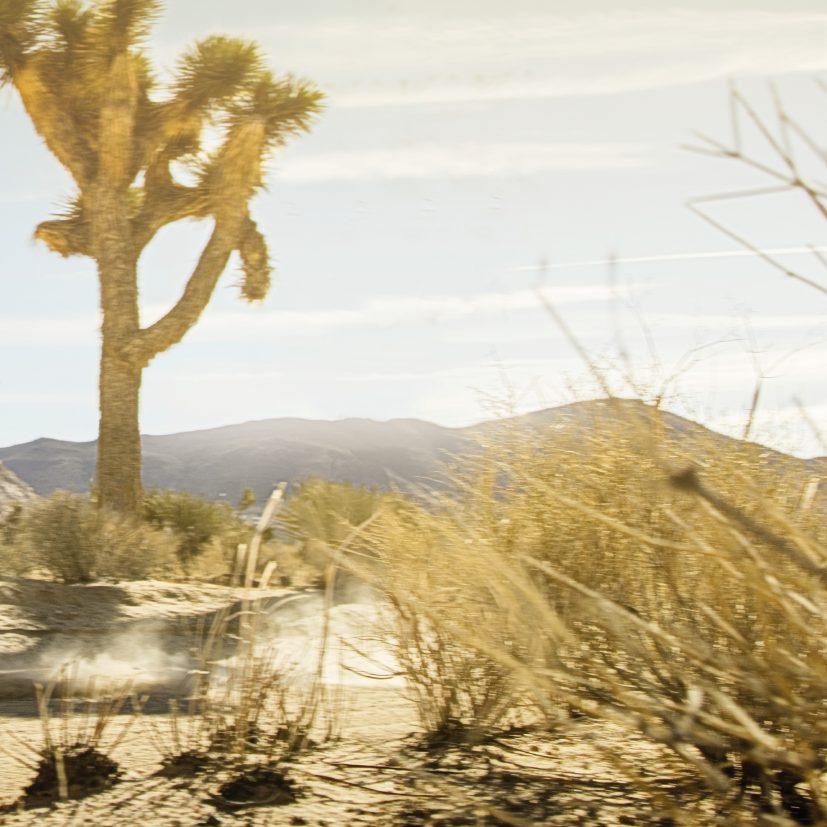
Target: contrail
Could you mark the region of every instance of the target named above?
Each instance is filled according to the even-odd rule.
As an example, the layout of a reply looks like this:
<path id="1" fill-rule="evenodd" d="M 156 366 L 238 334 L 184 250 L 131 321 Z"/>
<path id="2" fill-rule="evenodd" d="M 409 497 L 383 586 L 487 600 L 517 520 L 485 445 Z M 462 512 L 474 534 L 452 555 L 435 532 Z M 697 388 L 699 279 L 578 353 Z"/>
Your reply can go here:
<path id="1" fill-rule="evenodd" d="M 741 257 L 827 253 L 827 246 L 800 247 L 771 248 L 765 249 L 663 254 L 658 255 L 620 257 L 518 266 L 512 269 L 517 272 L 540 271 L 551 269 L 558 269 L 593 266 L 607 266 L 613 264 L 642 263 Z"/>

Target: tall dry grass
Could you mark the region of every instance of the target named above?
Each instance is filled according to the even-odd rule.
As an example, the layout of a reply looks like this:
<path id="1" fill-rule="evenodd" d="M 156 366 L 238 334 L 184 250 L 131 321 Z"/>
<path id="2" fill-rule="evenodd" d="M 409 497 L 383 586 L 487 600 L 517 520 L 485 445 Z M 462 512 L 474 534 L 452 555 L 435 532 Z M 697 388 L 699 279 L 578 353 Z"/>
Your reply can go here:
<path id="1" fill-rule="evenodd" d="M 327 625 L 325 621 L 318 651 L 316 668 L 309 680 L 299 678 L 289 664 L 279 658 L 278 642 L 265 627 L 269 618 L 268 607 L 261 602 L 260 593 L 268 587 L 277 570 L 276 564 L 270 561 L 259 574 L 259 554 L 270 525 L 283 504 L 284 485 L 273 492 L 258 521 L 249 544 L 239 546 L 230 583 L 243 589 L 241 604 L 218 612 L 196 649 L 196 668 L 192 670 L 192 688 L 184 705 L 173 703 L 166 735 L 153 726 L 154 738 L 165 758 L 165 772 L 177 768 L 207 767 L 216 757 L 242 765 L 252 755 L 258 763 L 276 761 L 312 745 L 311 733 L 317 734 L 319 718 L 331 711 L 322 674 L 327 642 Z M 333 583 L 331 570 L 324 609 L 325 620 L 329 613 Z M 334 724 L 328 714 L 328 733 Z"/>
<path id="2" fill-rule="evenodd" d="M 723 814 L 748 805 L 777 817 L 809 824 L 827 818 L 827 794 L 823 781 L 827 751 L 827 628 L 827 560 L 824 498 L 803 468 L 750 444 L 732 444 L 700 430 L 687 434 L 676 430 L 678 422 L 655 408 L 619 399 L 592 406 L 593 419 L 557 429 L 502 433 L 459 485 L 459 494 L 430 505 L 382 515 L 365 531 L 376 548 L 376 567 L 363 570 L 385 593 L 401 628 L 394 643 L 410 685 L 422 696 L 423 725 L 436 732 L 451 713 L 470 727 L 503 727 L 516 705 L 531 703 L 537 720 L 562 721 L 573 713 L 611 721 L 673 750 L 707 784 Z"/>

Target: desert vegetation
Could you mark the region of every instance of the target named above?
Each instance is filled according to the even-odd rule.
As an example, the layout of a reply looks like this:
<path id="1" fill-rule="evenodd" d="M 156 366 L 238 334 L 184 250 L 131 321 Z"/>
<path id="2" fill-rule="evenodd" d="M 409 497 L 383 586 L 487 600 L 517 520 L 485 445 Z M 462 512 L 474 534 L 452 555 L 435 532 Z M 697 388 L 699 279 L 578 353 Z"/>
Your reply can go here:
<path id="1" fill-rule="evenodd" d="M 398 624 L 399 661 L 414 689 L 424 682 L 453 703 L 465 731 L 507 730 L 520 701 L 533 710 L 535 723 L 554 727 L 584 715 L 619 724 L 637 735 L 666 745 L 694 770 L 730 815 L 751 796 L 760 810 L 808 824 L 824 819 L 825 564 L 824 501 L 811 478 L 777 481 L 753 445 L 739 445 L 729 457 L 697 445 L 690 452 L 661 428 L 657 407 L 642 410 L 617 399 L 606 403 L 599 417 L 566 440 L 558 434 L 514 434 L 509 448 L 484 456 L 456 495 L 401 520 L 380 517 L 369 529 L 382 563 L 369 574 L 387 594 Z M 447 722 L 420 702 L 422 727 L 436 736 Z M 460 701 L 475 692 L 486 701 L 482 706 Z"/>
<path id="2" fill-rule="evenodd" d="M 67 583 L 86 583 L 98 580 L 136 580 L 153 576 L 184 577 L 192 574 L 208 579 L 228 579 L 239 545 L 252 535 L 253 527 L 247 523 L 227 504 L 210 502 L 186 493 L 154 491 L 147 493 L 141 516 L 127 516 L 100 506 L 93 497 L 61 491 L 11 512 L 3 522 L 0 553 L 6 567 L 21 574 L 41 572 Z"/>
<path id="3" fill-rule="evenodd" d="M 59 493 L 49 499 L 34 505 L 26 511 L 20 532 L 14 539 L 11 552 L 34 567 L 40 567 L 57 576 L 66 583 L 80 583 L 109 578 L 137 579 L 162 570 L 173 562 L 171 541 L 166 535 L 131 518 L 100 509 L 85 496 Z"/>
<path id="4" fill-rule="evenodd" d="M 477 808 L 490 823 L 536 823 L 552 813 L 518 796 L 521 759 L 581 739 L 639 799 L 630 817 L 688 823 L 820 824 L 826 819 L 824 694 L 827 689 L 825 492 L 820 474 L 749 441 L 727 440 L 705 429 L 682 430 L 654 398 L 646 402 L 612 395 L 561 430 L 504 421 L 498 434 L 452 471 L 453 486 L 444 492 L 387 493 L 319 480 L 274 494 L 255 525 L 248 521 L 249 496 L 235 508 L 172 492 L 149 492 L 142 521 L 111 513 L 82 496 L 59 494 L 10 513 L 2 532 L 6 548 L 64 582 L 155 576 L 190 579 L 207 576 L 197 565 L 212 558 L 223 581 L 243 588 L 242 600 L 200 627 L 186 693 L 168 701 L 165 717 L 144 713 L 148 700 L 124 684 L 116 693 L 110 686 L 85 708 L 50 686 L 38 688 L 44 745 L 24 756 L 35 776 L 22 802 L 34 806 L 99 795 L 117 787 L 123 771 L 111 756 L 123 742 L 112 722 L 119 717 L 161 756 L 155 778 L 212 788 L 212 805 L 225 814 L 256 806 L 293 806 L 313 795 L 313 780 L 322 777 L 384 796 L 368 781 L 340 774 L 353 761 L 328 755 L 337 729 L 335 692 L 324 680 L 329 618 L 340 577 L 361 583 L 378 613 L 365 638 L 348 642 L 357 652 L 369 638 L 391 655 L 370 676 L 399 680 L 415 714 L 415 730 L 398 752 L 371 758 L 381 777 L 407 772 L 411 784 L 435 784 L 434 799 Z M 263 593 L 300 563 L 321 588 L 319 638 L 306 652 L 304 676 L 283 659 Z M 650 760 L 672 767 L 673 781 L 656 783 L 636 751 L 624 757 L 622 745 L 650 745 Z M 493 754 L 508 767 L 472 782 L 469 767 Z M 432 811 L 420 808 L 404 817 L 427 824 Z M 543 763 L 544 783 L 555 777 L 555 764 Z"/>
<path id="5" fill-rule="evenodd" d="M 413 778 L 442 778 L 483 750 L 529 738 L 533 751 L 578 737 L 590 725 L 612 734 L 589 748 L 612 753 L 623 739 L 671 752 L 683 778 L 674 789 L 652 790 L 647 768 L 611 755 L 616 770 L 658 816 L 684 822 L 748 823 L 759 816 L 780 823 L 816 824 L 825 820 L 825 628 L 827 561 L 822 481 L 804 473 L 779 476 L 772 453 L 752 444 L 696 435 L 692 443 L 673 429 L 658 406 L 614 397 L 592 407 L 593 417 L 565 432 L 511 427 L 456 475 L 454 489 L 436 496 L 389 496 L 314 480 L 281 503 L 279 490 L 255 527 L 237 535 L 238 512 L 221 505 L 215 513 L 227 517 L 241 543 L 229 575 L 249 593 L 236 609 L 219 613 L 201 635 L 199 663 L 186 697 L 172 702 L 165 720 L 144 714 L 143 736 L 159 745 L 161 778 L 217 779 L 214 802 L 224 813 L 255 804 L 287 805 L 302 798 L 301 754 L 323 753 L 333 731 L 330 689 L 322 683 L 325 642 L 308 655 L 317 662 L 311 681 L 295 681 L 268 629 L 268 611 L 256 596 L 279 570 L 275 557 L 259 565 L 268 543 L 292 541 L 299 556 L 312 538 L 314 554 L 325 559 L 323 616 L 332 608 L 337 568 L 368 586 L 380 611 L 369 633 L 392 654 L 390 669 L 403 683 L 419 724 L 410 744 Z M 107 575 L 89 566 L 99 543 L 111 549 L 138 547 L 145 534 L 163 536 L 170 561 L 193 536 L 191 522 L 208 535 L 212 520 L 208 506 L 171 494 L 154 495 L 168 506 L 163 521 L 156 501 L 149 526 L 114 521 L 82 499 L 63 494 L 27 509 L 19 520 L 21 541 L 38 544 L 57 577 Z M 72 795 L 71 762 L 92 755 L 106 777 L 82 793 L 93 794 L 117 784 L 119 769 L 106 763 L 106 740 L 98 733 L 91 742 L 51 738 L 47 764 L 38 769 L 37 802 L 44 803 L 43 777 L 64 785 L 49 801 Z M 138 714 L 147 702 L 123 692 L 105 700 L 100 716 L 109 727 L 117 703 Z M 500 805 L 487 805 L 488 819 L 503 816 Z M 176 520 L 176 503 L 188 517 Z"/>
<path id="6" fill-rule="evenodd" d="M 237 583 L 242 579 L 239 553 L 255 536 L 255 498 L 248 491 L 235 506 L 225 502 L 216 502 L 185 492 L 151 489 L 143 494 L 141 514 L 131 517 L 101 506 L 95 496 L 58 491 L 51 496 L 13 507 L 0 523 L 0 558 L 6 572 L 52 577 L 68 584 L 101 581 L 124 581 L 158 577 L 196 582 Z M 340 547 L 356 527 L 369 520 L 380 509 L 397 511 L 407 506 L 403 497 L 353 485 L 310 479 L 289 493 L 284 508 L 271 525 L 262 530 L 252 578 L 259 585 L 268 569 L 290 585 L 323 584 L 332 551 Z M 366 547 L 360 538 L 351 536 L 350 541 L 364 551 Z"/>
<path id="7" fill-rule="evenodd" d="M 457 824 L 617 823 L 794 825 L 827 823 L 827 506 L 823 469 L 749 442 L 761 387 L 757 386 L 740 441 L 677 426 L 665 409 L 662 390 L 647 391 L 626 369 L 610 375 L 583 348 L 552 303 L 540 296 L 605 396 L 562 427 L 503 420 L 447 471 L 441 489 L 382 490 L 315 478 L 277 487 L 258 514 L 249 489 L 235 506 L 183 492 L 141 489 L 138 402 L 142 373 L 153 358 L 179 342 L 198 319 L 233 253 L 241 258 L 243 299 L 259 301 L 270 287 L 269 253 L 248 206 L 264 183 L 263 162 L 271 150 L 310 127 L 322 97 L 311 84 L 270 74 L 253 44 L 212 35 L 187 51 L 167 85 L 156 85 L 142 44 L 159 5 L 149 0 L 98 0 L 92 3 L 0 0 L 0 79 L 14 85 L 39 135 L 75 181 L 77 193 L 65 215 L 39 225 L 35 236 L 61 255 L 84 255 L 96 261 L 103 307 L 98 481 L 90 494 L 60 492 L 13 507 L 0 522 L 3 588 L 63 585 L 75 598 L 108 594 L 114 606 L 105 622 L 127 626 L 135 582 L 164 599 L 179 585 L 214 587 L 221 600 L 157 632 L 143 617 L 126 636 L 131 651 L 152 647 L 160 678 L 146 691 L 139 670 L 121 679 L 101 628 L 84 641 L 95 654 L 36 644 L 37 663 L 0 670 L 0 677 L 31 681 L 37 746 L 2 721 L 0 744 L 5 759 L 23 765 L 28 781 L 0 813 L 11 825 L 63 818 L 93 824 L 79 802 L 105 800 L 113 823 L 134 823 L 154 801 L 162 823 L 218 824 L 241 813 L 274 824 L 273 808 L 332 800 L 340 823 Z M 793 142 L 819 148 L 780 106 L 777 135 L 739 93 L 733 92 L 734 146 L 707 141 L 707 151 L 755 168 L 827 215 L 827 196 L 789 150 Z M 213 231 L 176 305 L 152 325 L 140 326 L 137 260 L 159 229 L 185 218 L 210 219 Z M 382 725 L 372 739 L 340 740 L 346 654 L 360 657 L 346 677 L 395 687 L 374 702 L 362 684 L 362 704 Z M 357 636 L 335 640 L 333 617 L 356 593 L 369 623 Z M 821 299 L 823 284 L 779 264 L 700 210 L 702 216 Z M 744 117 L 758 130 L 777 166 L 755 160 L 740 141 Z M 40 632 L 35 614 L 15 605 L 8 626 L 13 636 Z M 155 758 L 128 773 L 118 755 L 150 744 Z M 402 697 L 410 733 L 392 740 L 388 722 Z M 344 811 L 335 796 L 344 789 L 364 797 Z M 105 799 L 131 784 L 134 798 Z M 295 810 L 290 823 L 307 823 L 306 810 Z M 337 680 L 329 674 L 333 654 L 340 657 Z M 59 622 L 77 622 L 78 605 Z M 50 673 L 48 659 L 67 655 Z"/>

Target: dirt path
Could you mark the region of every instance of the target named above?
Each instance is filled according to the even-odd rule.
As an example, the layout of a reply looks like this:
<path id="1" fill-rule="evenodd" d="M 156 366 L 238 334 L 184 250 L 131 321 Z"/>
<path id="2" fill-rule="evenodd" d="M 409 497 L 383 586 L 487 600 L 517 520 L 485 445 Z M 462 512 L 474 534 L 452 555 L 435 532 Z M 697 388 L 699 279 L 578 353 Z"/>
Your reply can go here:
<path id="1" fill-rule="evenodd" d="M 161 695 L 185 689 L 178 684 L 191 665 L 190 652 L 220 610 L 234 611 L 244 596 L 244 589 L 207 584 L 193 584 L 147 581 L 69 585 L 31 578 L 0 579 L 0 701 L 32 699 L 32 683 L 58 679 L 61 668 L 70 664 L 75 680 L 104 679 L 113 682 L 133 681 L 135 689 Z M 287 588 L 256 590 L 256 599 L 265 607 L 300 595 Z"/>

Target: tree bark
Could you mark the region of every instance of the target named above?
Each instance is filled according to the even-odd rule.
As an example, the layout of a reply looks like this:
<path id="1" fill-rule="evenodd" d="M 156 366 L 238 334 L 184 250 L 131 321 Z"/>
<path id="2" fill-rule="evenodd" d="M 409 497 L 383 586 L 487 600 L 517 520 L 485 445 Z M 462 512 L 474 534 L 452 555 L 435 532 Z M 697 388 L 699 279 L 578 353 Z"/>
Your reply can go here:
<path id="1" fill-rule="evenodd" d="M 100 368 L 99 388 L 100 392 L 100 414 L 97 463 L 97 480 L 100 505 L 127 514 L 137 513 L 141 499 L 141 447 L 139 427 L 139 402 L 142 368 L 119 357 L 104 339 Z"/>
<path id="2" fill-rule="evenodd" d="M 137 261 L 132 245 L 125 192 L 114 190 L 105 183 L 96 187 L 87 206 L 91 214 L 95 257 L 98 263 L 102 315 L 102 345 L 99 384 L 99 403 L 100 411 L 97 468 L 99 504 L 125 514 L 137 514 L 141 499 L 141 450 L 138 415 L 140 387 L 144 362 L 128 356 L 126 350 L 136 337 L 140 327 L 138 300 Z"/>

